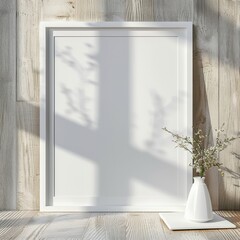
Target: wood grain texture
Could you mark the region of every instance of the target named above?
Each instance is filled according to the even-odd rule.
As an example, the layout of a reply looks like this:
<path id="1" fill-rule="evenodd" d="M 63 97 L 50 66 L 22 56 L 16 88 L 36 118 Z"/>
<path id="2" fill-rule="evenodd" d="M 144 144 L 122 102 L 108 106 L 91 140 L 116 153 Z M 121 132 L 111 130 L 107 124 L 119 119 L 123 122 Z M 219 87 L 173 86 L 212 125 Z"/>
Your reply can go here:
<path id="1" fill-rule="evenodd" d="M 85 21 L 102 21 L 103 19 L 105 7 L 104 6 L 104 0 L 80 0 L 76 1 L 76 17 L 78 20 Z"/>
<path id="2" fill-rule="evenodd" d="M 106 213 L 104 217 L 104 224 L 107 230 L 107 235 L 109 239 L 126 239 L 126 226 L 127 214 L 125 213 Z"/>
<path id="3" fill-rule="evenodd" d="M 32 218 L 16 239 L 29 239 L 30 236 L 32 240 L 33 239 L 81 239 L 85 234 L 91 220 L 92 219 L 91 214 L 69 214 L 51 213 L 45 214 L 47 213 L 38 213 Z"/>
<path id="4" fill-rule="evenodd" d="M 239 122 L 240 114 L 240 81 L 239 83 L 240 75 L 239 71 L 240 61 L 240 1 L 234 1 L 220 0 L 219 13 L 219 69 L 219 96 L 220 124 L 225 123 L 225 127 L 228 135 L 237 135 L 240 131 L 240 120 Z M 220 188 L 220 209 L 240 209 L 240 147 L 239 149 L 240 140 L 234 141 L 227 150 L 220 155 L 220 161 L 225 165 L 225 175 L 223 179 L 221 179 Z"/>
<path id="5" fill-rule="evenodd" d="M 17 135 L 18 143 L 17 142 L 18 150 L 18 178 L 17 201 L 17 209 L 30 210 L 35 210 L 39 208 L 39 149 L 39 110 L 38 103 L 17 102 L 17 125 L 18 131 Z"/>
<path id="6" fill-rule="evenodd" d="M 31 0 L 18 0 L 17 3 L 17 100 L 20 101 L 30 101 L 30 102 L 39 100 L 39 36 L 39 23 L 41 15 L 41 1 Z"/>
<path id="7" fill-rule="evenodd" d="M 193 1 L 189 0 L 183 0 L 177 1 L 171 0 L 167 1 L 163 0 L 153 0 L 153 5 L 154 21 L 192 21 L 193 15 Z"/>
<path id="8" fill-rule="evenodd" d="M 177 2 L 181 2 L 184 0 L 177 1 L 171 0 L 167 1 L 163 0 L 153 0 L 153 4 L 154 20 L 157 21 L 178 21 L 178 7 L 177 7 L 179 3 Z M 190 10 L 190 14 L 192 14 L 192 10 Z"/>
<path id="9" fill-rule="evenodd" d="M 60 239 L 107 240 L 147 240 L 205 240 L 239 240 L 240 232 L 240 212 L 218 212 L 218 214 L 226 218 L 230 221 L 237 225 L 236 229 L 207 230 L 201 231 L 196 230 L 188 231 L 172 231 L 168 229 L 157 213 L 48 213 L 26 212 L 0 212 L 0 224 L 1 222 L 0 235 L 0 239 L 16 239 L 20 240 L 25 239 Z"/>
<path id="10" fill-rule="evenodd" d="M 154 4 L 153 0 L 146 1 L 142 0 L 127 0 L 126 3 L 126 20 L 129 21 L 153 21 L 154 19 L 154 13 L 153 9 Z"/>
<path id="11" fill-rule="evenodd" d="M 76 9 L 75 4 L 76 6 L 76 0 L 45 0 L 43 1 L 42 2 L 42 17 L 44 21 L 49 21 L 53 20 L 55 21 L 60 20 L 58 21 L 67 20 L 74 20 L 73 17 L 75 15 Z"/>
<path id="12" fill-rule="evenodd" d="M 126 238 L 130 240 L 142 240 L 147 239 L 151 240 L 156 239 L 166 239 L 161 225 L 160 218 L 158 214 L 147 214 L 131 213 L 133 214 L 128 214 L 127 218 L 126 229 Z"/>
<path id="13" fill-rule="evenodd" d="M 104 3 L 104 21 L 124 21 L 125 19 L 126 0 L 105 0 Z"/>
<path id="14" fill-rule="evenodd" d="M 167 0 L 70 0 L 17 0 L 17 33 L 18 37 L 17 78 L 17 88 L 14 82 L 2 84 L 0 99 L 0 113 L 4 118 L 5 126 L 1 133 L 0 138 L 2 149 L 0 155 L 3 166 L 0 171 L 7 170 L 9 174 L 1 181 L 4 192 L 10 191 L 6 184 L 15 181 L 11 177 L 14 170 L 11 161 L 5 159 L 13 159 L 15 154 L 19 165 L 17 182 L 18 188 L 18 209 L 39 209 L 39 139 L 39 55 L 38 28 L 40 20 L 66 21 L 70 20 L 93 21 L 193 21 L 194 27 L 194 125 L 199 126 L 210 134 L 209 143 L 213 143 L 214 133 L 213 129 L 225 122 L 229 134 L 236 134 L 239 130 L 239 74 L 239 1 L 217 0 Z M 227 170 L 224 179 L 220 179 L 218 184 L 218 173 L 214 171 L 206 177 L 214 208 L 217 209 L 220 198 L 220 209 L 240 209 L 240 166 L 238 146 L 240 142 L 235 142 L 230 149 L 221 156 L 221 161 L 226 164 Z M 6 139 L 7 134 L 10 142 L 14 142 L 13 136 L 9 136 L 10 129 L 14 129 L 15 113 L 17 113 L 17 130 L 11 133 L 18 136 L 18 153 L 8 146 Z M 1 38 L 0 48 L 5 50 L 0 54 L 8 54 L 4 46 L 11 43 L 5 43 L 6 38 Z M 7 196 L 0 194 L 0 206 L 6 207 Z M 17 104 L 10 103 L 14 96 L 17 91 Z M 1 7 L 9 4 L 14 0 L 6 1 L 0 3 Z M 0 72 L 5 71 L 6 65 L 0 64 Z M 1 18 L 6 19 L 6 15 L 1 13 Z M 5 20 L 0 23 L 2 29 Z M 3 109 L 8 109 L 7 114 Z M 10 30 L 4 28 L 4 32 Z M 10 32 L 14 35 L 14 30 Z"/>
<path id="15" fill-rule="evenodd" d="M 16 122 L 17 130 L 16 134 L 17 138 L 17 156 L 18 164 L 17 187 L 17 209 L 22 210 L 34 210 L 39 209 L 39 24 L 41 16 L 42 6 L 41 1 L 31 0 L 19 0 L 17 3 L 17 80 L 17 94 L 16 111 L 17 117 Z"/>
<path id="16" fill-rule="evenodd" d="M 5 212 L 0 212 L 0 239 L 14 239 L 23 231 L 24 227 L 26 227 L 30 220 L 36 213 L 37 212 L 30 212 L 24 211 L 26 212 L 20 211 L 3 211 Z"/>
<path id="17" fill-rule="evenodd" d="M 230 221 L 234 223 L 235 224 L 237 228 L 233 230 L 230 229 L 226 230 L 218 230 L 221 234 L 223 237 L 223 239 L 231 240 L 234 239 L 239 239 L 240 237 L 240 216 L 239 212 L 232 212 L 234 211 L 229 212 L 219 211 L 218 214 Z"/>
<path id="18" fill-rule="evenodd" d="M 39 125 L 39 26 L 40 20 L 74 20 L 75 8 L 75 1 L 59 1 L 47 0 L 43 1 L 33 0 L 24 1 L 20 0 L 17 6 L 17 13 L 18 26 L 17 31 L 18 35 L 17 82 L 17 101 L 16 105 L 17 109 L 17 123 L 18 149 L 17 153 L 18 159 L 18 178 L 17 182 L 18 186 L 17 197 L 17 208 L 20 210 L 34 210 L 39 209 Z"/>
<path id="19" fill-rule="evenodd" d="M 14 0 L 2 0 L 0 3 L 0 30 L 1 34 L 0 41 L 0 209 L 16 209 L 16 129 L 15 125 L 16 117 L 15 103 L 16 99 L 16 84 L 15 80 L 16 76 L 16 10 L 16 4 Z"/>
<path id="20" fill-rule="evenodd" d="M 194 61 L 193 90 L 193 116 L 194 126 L 202 129 L 205 133 L 209 135 L 208 141 L 204 144 L 209 145 L 215 144 L 213 140 L 216 136 L 214 129 L 218 128 L 218 9 L 218 1 L 214 0 L 204 0 L 202 1 L 193 1 L 193 12 L 194 34 L 193 36 L 194 40 Z M 212 201 L 213 207 L 214 209 L 218 209 L 218 172 L 214 169 L 209 171 L 209 173 L 206 178 Z"/>

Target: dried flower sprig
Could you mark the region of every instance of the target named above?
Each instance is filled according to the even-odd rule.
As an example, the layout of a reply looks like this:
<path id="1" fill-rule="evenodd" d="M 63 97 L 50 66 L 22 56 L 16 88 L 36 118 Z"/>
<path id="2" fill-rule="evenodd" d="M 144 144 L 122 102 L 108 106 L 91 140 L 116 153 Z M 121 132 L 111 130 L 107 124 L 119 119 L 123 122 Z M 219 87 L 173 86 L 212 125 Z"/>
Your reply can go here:
<path id="1" fill-rule="evenodd" d="M 220 129 L 215 129 L 216 133 L 216 140 L 214 145 L 210 146 L 205 146 L 206 141 L 209 137 L 208 135 L 204 135 L 202 130 L 198 129 L 193 132 L 193 137 L 183 136 L 172 132 L 165 127 L 163 130 L 171 134 L 173 138 L 173 141 L 176 145 L 176 147 L 179 147 L 189 152 L 192 156 L 192 163 L 190 164 L 196 171 L 201 177 L 204 177 L 208 169 L 213 167 L 217 167 L 218 171 L 221 173 L 222 177 L 224 174 L 221 167 L 223 163 L 219 163 L 218 158 L 218 153 L 222 151 L 228 147 L 231 143 L 231 142 L 240 137 L 227 137 L 224 133 L 224 123 Z"/>

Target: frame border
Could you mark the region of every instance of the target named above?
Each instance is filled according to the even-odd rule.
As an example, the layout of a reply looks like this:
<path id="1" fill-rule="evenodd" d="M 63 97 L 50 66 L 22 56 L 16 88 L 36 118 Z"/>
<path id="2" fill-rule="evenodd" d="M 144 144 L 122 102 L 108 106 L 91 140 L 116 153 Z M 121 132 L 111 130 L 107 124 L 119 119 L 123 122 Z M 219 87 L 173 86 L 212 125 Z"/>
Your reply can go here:
<path id="1" fill-rule="evenodd" d="M 49 118 L 48 95 L 48 91 L 49 83 L 47 83 L 47 67 L 49 59 L 47 59 L 47 50 L 49 50 L 48 42 L 49 38 L 49 30 L 53 29 L 55 30 L 63 28 L 73 29 L 77 28 L 84 29 L 90 28 L 109 29 L 113 28 L 114 29 L 118 28 L 143 29 L 149 28 L 150 29 L 164 28 L 185 29 L 187 30 L 187 90 L 190 100 L 187 101 L 187 126 L 188 124 L 187 134 L 191 136 L 192 132 L 193 110 L 192 111 L 193 87 L 192 81 L 193 75 L 193 59 L 192 22 L 80 22 L 76 21 L 60 22 L 53 22 L 41 22 L 40 25 L 40 100 L 40 211 L 50 211 L 54 212 L 61 211 L 70 211 L 89 212 L 100 211 L 104 212 L 109 211 L 117 212 L 152 211 L 182 211 L 185 206 L 179 205 L 171 206 L 173 205 L 162 205 L 158 207 L 154 206 L 153 207 L 125 206 L 108 206 L 104 207 L 92 206 L 86 207 L 82 206 L 52 206 L 47 204 L 48 193 L 47 190 L 48 179 L 47 168 L 47 163 L 49 156 L 50 147 L 49 146 L 49 128 L 47 120 Z M 192 167 L 187 167 L 187 192 L 189 192 L 192 184 Z M 187 164 L 192 162 L 191 156 L 188 152 L 187 157 Z"/>

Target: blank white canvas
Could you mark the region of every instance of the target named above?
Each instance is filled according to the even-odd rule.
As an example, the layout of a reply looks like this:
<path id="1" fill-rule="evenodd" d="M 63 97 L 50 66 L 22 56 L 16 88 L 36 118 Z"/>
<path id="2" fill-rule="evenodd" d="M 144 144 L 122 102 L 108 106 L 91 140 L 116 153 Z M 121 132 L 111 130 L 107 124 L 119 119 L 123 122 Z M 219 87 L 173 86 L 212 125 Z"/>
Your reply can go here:
<path id="1" fill-rule="evenodd" d="M 175 148 L 170 136 L 161 129 L 165 126 L 174 131 L 186 134 L 191 127 L 189 119 L 191 95 L 188 87 L 189 81 L 189 67 L 187 51 L 187 34 L 186 29 L 176 29 L 166 28 L 155 31 L 146 29 L 142 30 L 131 30 L 114 29 L 101 31 L 95 29 L 86 31 L 78 29 L 66 34 L 62 31 L 54 36 L 53 52 L 54 56 L 54 138 L 54 187 L 53 206 L 66 207 L 82 206 L 102 210 L 160 209 L 185 206 L 189 181 L 188 158 L 187 154 Z"/>

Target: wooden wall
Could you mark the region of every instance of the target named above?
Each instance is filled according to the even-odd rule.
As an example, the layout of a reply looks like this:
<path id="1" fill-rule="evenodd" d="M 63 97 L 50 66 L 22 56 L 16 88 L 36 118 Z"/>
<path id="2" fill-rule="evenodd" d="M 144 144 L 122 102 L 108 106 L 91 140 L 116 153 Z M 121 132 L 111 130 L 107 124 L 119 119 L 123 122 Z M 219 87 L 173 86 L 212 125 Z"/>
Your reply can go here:
<path id="1" fill-rule="evenodd" d="M 17 164 L 16 155 L 16 1 L 2 0 L 0 2 L 0 209 L 12 209 L 16 208 L 16 162 Z"/>
<path id="2" fill-rule="evenodd" d="M 89 21 L 192 21 L 194 25 L 194 74 L 193 78 L 194 86 L 194 108 L 193 113 L 194 125 L 202 128 L 211 135 L 209 142 L 213 142 L 214 130 L 225 121 L 228 134 L 237 134 L 240 129 L 239 115 L 240 111 L 240 89 L 239 76 L 240 54 L 240 0 L 223 0 L 95 0 L 0 0 L 0 28 L 1 32 L 0 43 L 0 136 L 0 208 L 4 209 L 13 208 L 17 205 L 17 209 L 39 209 L 39 72 L 39 38 L 38 29 L 40 21 L 68 21 L 72 20 Z M 219 177 L 217 172 L 213 170 L 207 179 L 214 207 L 222 209 L 240 209 L 240 154 L 239 141 L 234 143 L 228 151 L 220 155 L 220 161 L 226 165 L 226 173 L 224 178 Z M 15 75 L 15 43 L 16 37 L 15 28 L 17 33 L 17 75 Z M 15 22 L 15 9 L 17 13 L 17 29 Z M 16 140 L 17 150 L 14 148 Z M 17 172 L 14 170 L 17 165 Z"/>

